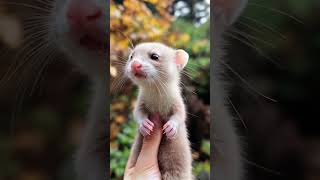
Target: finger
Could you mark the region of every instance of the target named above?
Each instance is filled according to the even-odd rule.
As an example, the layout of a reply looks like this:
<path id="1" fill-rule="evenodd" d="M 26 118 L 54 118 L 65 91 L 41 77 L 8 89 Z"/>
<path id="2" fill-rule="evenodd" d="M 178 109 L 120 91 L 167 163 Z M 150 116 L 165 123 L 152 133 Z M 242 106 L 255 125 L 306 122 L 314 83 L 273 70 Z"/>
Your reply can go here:
<path id="1" fill-rule="evenodd" d="M 136 179 L 148 179 L 160 180 L 161 175 L 160 172 L 158 164 L 158 158 L 157 160 L 158 151 L 162 136 L 162 124 L 160 120 L 159 115 L 153 115 L 155 116 L 150 116 L 150 118 L 154 123 L 153 133 L 149 136 L 145 136 L 143 139 L 141 150 L 139 156 L 135 165 L 135 174 L 138 175 L 143 175 L 139 178 L 136 176 L 135 180 Z M 143 176 L 146 172 L 148 176 Z"/>
<path id="2" fill-rule="evenodd" d="M 155 126 L 151 135 L 147 136 L 144 137 L 143 140 L 142 146 L 139 158 L 137 158 L 141 160 L 139 161 L 148 161 L 148 163 L 151 158 L 152 160 L 150 161 L 157 162 L 157 157 L 159 145 L 161 140 L 162 136 L 161 124 L 159 124 L 155 123 Z"/>

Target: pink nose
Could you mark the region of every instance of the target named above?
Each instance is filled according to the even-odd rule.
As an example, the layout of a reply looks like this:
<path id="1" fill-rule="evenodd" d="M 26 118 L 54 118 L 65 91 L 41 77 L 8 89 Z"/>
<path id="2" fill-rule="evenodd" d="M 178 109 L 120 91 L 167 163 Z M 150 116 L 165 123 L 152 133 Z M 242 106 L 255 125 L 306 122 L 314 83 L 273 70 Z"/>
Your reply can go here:
<path id="1" fill-rule="evenodd" d="M 131 65 L 132 70 L 135 72 L 141 72 L 141 69 L 142 65 L 141 64 L 137 62 L 133 62 Z"/>
<path id="2" fill-rule="evenodd" d="M 98 25 L 98 20 L 102 18 L 103 16 L 102 10 L 99 7 L 89 0 L 70 0 L 68 5 L 66 14 L 68 23 L 70 26 L 71 30 L 76 32 L 77 33 L 81 32 L 82 31 L 90 31 L 91 28 L 96 28 Z"/>

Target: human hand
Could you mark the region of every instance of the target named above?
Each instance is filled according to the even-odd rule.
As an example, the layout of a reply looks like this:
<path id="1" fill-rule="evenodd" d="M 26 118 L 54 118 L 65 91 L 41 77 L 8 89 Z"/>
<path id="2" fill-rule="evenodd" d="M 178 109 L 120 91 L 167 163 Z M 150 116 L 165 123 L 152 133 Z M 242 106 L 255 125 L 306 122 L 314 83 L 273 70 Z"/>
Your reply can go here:
<path id="1" fill-rule="evenodd" d="M 154 125 L 153 130 L 148 136 L 144 136 L 141 151 L 139 155 L 135 164 L 131 161 L 133 161 L 131 155 L 130 155 L 127 166 L 125 171 L 124 180 L 161 180 L 161 176 L 158 164 L 158 160 L 157 156 L 158 154 L 158 150 L 162 136 L 162 125 L 159 114 L 155 114 L 150 116 L 150 121 L 152 121 Z"/>

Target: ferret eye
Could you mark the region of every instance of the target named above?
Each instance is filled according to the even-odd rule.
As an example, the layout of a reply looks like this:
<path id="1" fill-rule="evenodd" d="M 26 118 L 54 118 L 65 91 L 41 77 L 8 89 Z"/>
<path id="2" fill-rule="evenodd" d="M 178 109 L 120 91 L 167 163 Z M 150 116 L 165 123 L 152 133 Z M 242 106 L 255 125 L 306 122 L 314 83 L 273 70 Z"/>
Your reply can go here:
<path id="1" fill-rule="evenodd" d="M 134 55 L 134 52 L 130 55 L 129 60 L 133 60 L 132 59 Z"/>
<path id="2" fill-rule="evenodd" d="M 150 55 L 150 58 L 153 60 L 157 60 L 155 61 L 159 60 L 159 55 L 153 53 L 153 54 Z"/>

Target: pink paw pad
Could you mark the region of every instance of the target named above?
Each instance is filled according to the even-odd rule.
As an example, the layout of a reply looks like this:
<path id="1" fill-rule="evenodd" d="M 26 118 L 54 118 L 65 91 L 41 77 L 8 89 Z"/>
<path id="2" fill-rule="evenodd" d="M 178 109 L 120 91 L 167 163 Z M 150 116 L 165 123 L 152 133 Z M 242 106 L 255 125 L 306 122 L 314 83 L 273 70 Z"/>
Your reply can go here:
<path id="1" fill-rule="evenodd" d="M 150 119 L 145 119 L 140 125 L 139 130 L 140 132 L 143 136 L 150 135 L 153 130 L 154 126 L 154 123 L 149 120 Z"/>

